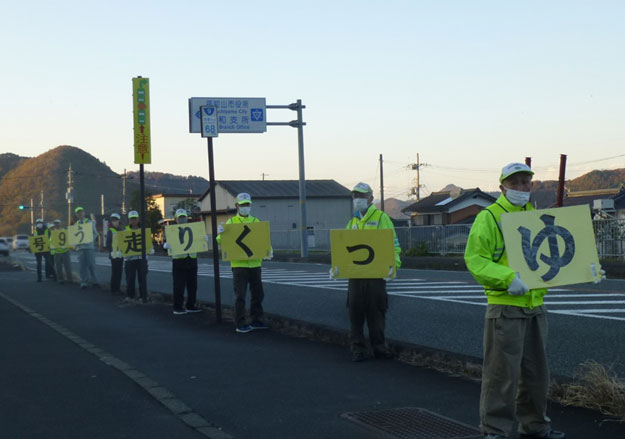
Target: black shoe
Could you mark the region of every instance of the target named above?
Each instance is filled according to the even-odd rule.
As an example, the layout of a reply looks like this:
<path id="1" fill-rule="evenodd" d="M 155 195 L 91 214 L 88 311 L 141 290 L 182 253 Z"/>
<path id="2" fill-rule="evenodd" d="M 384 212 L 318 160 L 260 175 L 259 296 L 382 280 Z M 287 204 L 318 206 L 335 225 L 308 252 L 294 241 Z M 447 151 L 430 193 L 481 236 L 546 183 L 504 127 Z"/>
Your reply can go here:
<path id="1" fill-rule="evenodd" d="M 192 307 L 187 307 L 186 309 L 187 313 L 198 313 L 203 311 L 203 309 L 194 306 Z"/>
<path id="2" fill-rule="evenodd" d="M 353 352 L 352 355 L 352 362 L 361 362 L 365 360 L 366 360 L 367 357 L 366 357 L 365 353 L 361 352 Z"/>
<path id="3" fill-rule="evenodd" d="M 375 358 L 382 359 L 392 359 L 396 356 L 395 355 L 392 351 L 388 350 L 381 350 L 377 351 L 374 351 L 374 354 Z"/>
<path id="4" fill-rule="evenodd" d="M 178 315 L 182 315 L 187 313 L 189 311 L 183 308 L 179 308 L 181 309 L 174 308 L 173 313 L 173 314 Z"/>
<path id="5" fill-rule="evenodd" d="M 531 434 L 520 433 L 519 436 L 520 439 L 564 439 L 566 436 L 564 432 L 558 431 L 551 429 L 551 427 L 548 427 L 540 432 Z"/>

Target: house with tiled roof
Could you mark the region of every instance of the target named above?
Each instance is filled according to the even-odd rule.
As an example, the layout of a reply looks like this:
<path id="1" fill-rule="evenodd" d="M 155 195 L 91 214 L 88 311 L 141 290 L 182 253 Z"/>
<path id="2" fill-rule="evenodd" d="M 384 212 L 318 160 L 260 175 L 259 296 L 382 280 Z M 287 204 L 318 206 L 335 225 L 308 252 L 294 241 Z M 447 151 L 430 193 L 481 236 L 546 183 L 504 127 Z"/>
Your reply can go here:
<path id="1" fill-rule="evenodd" d="M 405 213 L 411 215 L 411 225 L 418 226 L 460 224 L 471 224 L 474 220 L 476 215 L 485 207 L 493 203 L 496 198 L 478 188 L 466 189 L 458 188 L 450 191 L 445 191 L 435 192 L 402 210 Z"/>
<path id="2" fill-rule="evenodd" d="M 615 188 L 581 191 L 574 192 L 568 191 L 563 199 L 563 207 L 588 204 L 594 216 L 609 218 L 625 219 L 625 184 L 622 184 Z"/>

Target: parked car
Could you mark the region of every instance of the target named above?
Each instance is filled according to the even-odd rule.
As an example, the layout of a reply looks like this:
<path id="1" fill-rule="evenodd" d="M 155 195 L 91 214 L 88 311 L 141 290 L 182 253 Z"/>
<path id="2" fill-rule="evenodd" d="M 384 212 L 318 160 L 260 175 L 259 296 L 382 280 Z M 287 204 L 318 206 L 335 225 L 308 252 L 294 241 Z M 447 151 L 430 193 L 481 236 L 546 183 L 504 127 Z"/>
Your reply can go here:
<path id="1" fill-rule="evenodd" d="M 9 247 L 8 243 L 5 238 L 0 238 L 0 254 L 6 256 L 10 255 L 9 254 Z"/>
<path id="2" fill-rule="evenodd" d="M 23 249 L 29 249 L 29 236 L 27 235 L 20 234 L 18 235 L 14 235 L 13 240 L 13 248 L 14 250 Z"/>
<path id="3" fill-rule="evenodd" d="M 3 237 L 6 241 L 10 250 L 14 247 L 12 245 L 13 239 L 13 237 L 11 236 L 5 236 L 7 237 Z"/>

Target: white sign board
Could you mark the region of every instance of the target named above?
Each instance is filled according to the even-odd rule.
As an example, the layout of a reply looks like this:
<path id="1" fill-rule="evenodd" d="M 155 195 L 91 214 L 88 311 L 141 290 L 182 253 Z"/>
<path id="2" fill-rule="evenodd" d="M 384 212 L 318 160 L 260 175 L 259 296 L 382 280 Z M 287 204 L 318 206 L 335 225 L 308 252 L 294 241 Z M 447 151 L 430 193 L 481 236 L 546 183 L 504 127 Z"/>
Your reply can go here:
<path id="1" fill-rule="evenodd" d="M 261 133 L 266 132 L 266 98 L 220 98 L 216 97 L 200 98 L 189 98 L 189 125 L 190 133 L 201 133 L 200 106 L 214 107 L 216 109 L 219 131 L 219 133 Z"/>
<path id="2" fill-rule="evenodd" d="M 200 107 L 201 117 L 201 129 L 202 137 L 218 137 L 218 130 L 217 115 L 215 107 L 202 106 Z"/>

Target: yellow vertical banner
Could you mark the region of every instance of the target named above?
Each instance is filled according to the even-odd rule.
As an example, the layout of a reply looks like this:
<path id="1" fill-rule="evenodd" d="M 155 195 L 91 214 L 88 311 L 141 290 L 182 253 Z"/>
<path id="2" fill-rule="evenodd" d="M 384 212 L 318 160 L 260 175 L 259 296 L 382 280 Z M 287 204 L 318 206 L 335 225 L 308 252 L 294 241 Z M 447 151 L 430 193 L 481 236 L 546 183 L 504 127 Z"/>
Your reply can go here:
<path id="1" fill-rule="evenodd" d="M 68 227 L 68 244 L 72 247 L 77 245 L 86 244 L 91 244 L 94 240 L 93 227 L 91 222 L 79 224 L 77 223 Z"/>
<path id="2" fill-rule="evenodd" d="M 51 231 L 50 238 L 50 248 L 54 250 L 59 249 L 67 249 L 69 246 L 68 231 L 65 229 L 56 229 Z"/>
<path id="3" fill-rule="evenodd" d="M 146 242 L 146 255 L 153 247 L 150 228 L 145 228 L 145 240 L 141 239 L 141 228 L 137 229 L 120 231 L 114 234 L 117 238 L 117 243 L 118 247 L 121 252 L 123 257 L 134 256 L 140 256 L 142 252 L 143 243 Z"/>
<path id="4" fill-rule="evenodd" d="M 335 278 L 387 278 L 396 276 L 394 241 L 393 230 L 389 229 L 374 230 L 360 229 L 338 229 L 330 231 L 331 257 L 331 267 Z"/>
<path id="5" fill-rule="evenodd" d="M 134 164 L 151 164 L 150 114 L 149 83 L 149 78 L 136 77 L 132 79 L 133 87 L 133 118 L 134 140 Z"/>
<path id="6" fill-rule="evenodd" d="M 270 231 L 269 222 L 263 221 L 251 223 L 224 224 L 224 232 L 220 233 L 221 239 L 222 259 L 228 261 L 238 260 L 261 259 L 267 257 L 271 254 Z"/>
<path id="7" fill-rule="evenodd" d="M 35 236 L 29 236 L 29 240 L 30 252 L 35 253 L 47 252 L 50 250 L 49 245 L 48 239 L 46 235 L 35 235 Z"/>
<path id="8" fill-rule="evenodd" d="M 601 278 L 599 271 L 599 262 L 589 205 L 509 213 L 504 213 L 501 217 L 502 228 L 509 265 L 530 288 L 544 288 L 590 282 Z"/>
<path id="9" fill-rule="evenodd" d="M 208 244 L 206 240 L 206 227 L 204 222 L 198 222 L 179 224 L 169 225 L 165 227 L 165 238 L 169 246 L 168 255 L 179 255 L 204 252 L 208 251 Z"/>

